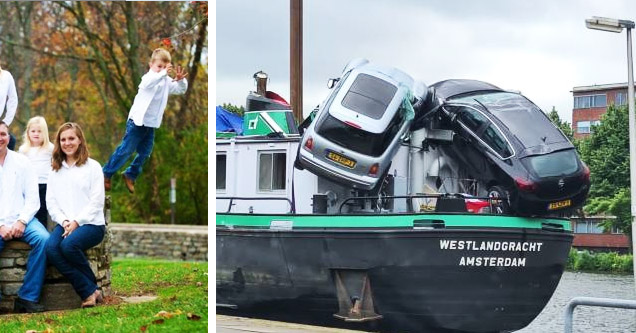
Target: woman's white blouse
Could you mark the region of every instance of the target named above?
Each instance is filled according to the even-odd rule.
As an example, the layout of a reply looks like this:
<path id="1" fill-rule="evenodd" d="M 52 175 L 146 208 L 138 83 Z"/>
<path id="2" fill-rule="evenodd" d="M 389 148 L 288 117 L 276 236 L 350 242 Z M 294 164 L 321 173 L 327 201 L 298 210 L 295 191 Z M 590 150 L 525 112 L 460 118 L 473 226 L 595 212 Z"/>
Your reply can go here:
<path id="1" fill-rule="evenodd" d="M 104 183 L 104 178 L 102 168 L 98 162 L 89 158 L 85 164 L 78 167 L 74 165 L 70 166 L 64 161 L 61 168 L 57 171 L 51 170 L 48 177 L 48 181 L 46 198 L 47 208 L 53 221 L 61 225 L 64 220 L 77 221 L 80 226 L 86 224 L 101 225 L 105 225 L 105 220 L 103 211 L 105 194 Z"/>

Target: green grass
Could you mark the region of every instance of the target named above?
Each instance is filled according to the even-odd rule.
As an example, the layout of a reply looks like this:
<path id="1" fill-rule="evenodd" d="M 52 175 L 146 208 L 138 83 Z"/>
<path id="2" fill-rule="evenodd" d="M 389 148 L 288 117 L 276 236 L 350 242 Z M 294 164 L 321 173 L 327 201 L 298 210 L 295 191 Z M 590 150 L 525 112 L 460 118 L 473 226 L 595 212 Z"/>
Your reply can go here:
<path id="1" fill-rule="evenodd" d="M 29 330 L 56 332 L 142 332 L 145 326 L 145 332 L 207 332 L 208 324 L 208 264 L 204 262 L 179 262 L 142 259 L 115 259 L 112 265 L 112 289 L 114 296 L 157 295 L 157 299 L 150 302 L 135 304 L 122 303 L 117 305 L 101 305 L 95 308 L 48 312 L 40 314 L 6 315 L 0 316 L 0 332 L 25 332 Z M 170 317 L 155 317 L 161 310 L 173 315 Z M 188 312 L 201 318 L 187 319 Z"/>

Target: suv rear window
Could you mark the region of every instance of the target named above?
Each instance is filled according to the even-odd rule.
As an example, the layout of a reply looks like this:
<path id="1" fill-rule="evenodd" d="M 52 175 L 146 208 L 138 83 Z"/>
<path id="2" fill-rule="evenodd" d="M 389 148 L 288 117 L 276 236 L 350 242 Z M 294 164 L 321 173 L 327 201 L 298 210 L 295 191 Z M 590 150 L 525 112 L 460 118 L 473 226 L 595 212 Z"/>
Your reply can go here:
<path id="1" fill-rule="evenodd" d="M 537 176 L 542 177 L 552 177 L 569 175 L 578 171 L 577 155 L 574 149 L 571 149 L 554 152 L 550 154 L 531 156 L 524 159 Z"/>
<path id="2" fill-rule="evenodd" d="M 374 119 L 380 119 L 383 115 L 397 91 L 397 87 L 388 82 L 373 76 L 366 74 L 359 74 L 344 97 L 341 104 L 345 107 L 359 113 Z"/>
<path id="3" fill-rule="evenodd" d="M 317 133 L 332 142 L 353 151 L 366 155 L 376 157 L 380 156 L 384 153 L 399 131 L 400 127 L 403 123 L 402 110 L 398 110 L 386 129 L 383 133 L 372 133 L 348 125 L 344 123 L 327 113 L 325 119 L 321 124 L 317 125 Z"/>

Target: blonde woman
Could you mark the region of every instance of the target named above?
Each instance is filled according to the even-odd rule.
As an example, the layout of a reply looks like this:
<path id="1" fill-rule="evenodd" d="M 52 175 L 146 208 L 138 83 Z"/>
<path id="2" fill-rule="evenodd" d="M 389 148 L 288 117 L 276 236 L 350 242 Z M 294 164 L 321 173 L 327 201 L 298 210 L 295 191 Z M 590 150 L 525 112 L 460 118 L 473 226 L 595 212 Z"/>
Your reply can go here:
<path id="1" fill-rule="evenodd" d="M 105 220 L 103 212 L 105 195 L 103 183 L 104 179 L 100 164 L 96 161 L 90 158 L 83 132 L 80 126 L 75 123 L 65 123 L 58 129 L 54 144 L 54 150 L 52 156 L 52 170 L 49 175 L 46 199 L 49 212 L 53 221 L 57 223 L 51 234 L 46 246 L 46 251 L 48 262 L 56 267 L 70 282 L 76 292 L 82 299 L 82 307 L 93 307 L 104 298 L 96 283 L 96 278 L 83 251 L 98 245 L 102 241 L 105 231 Z"/>
<path id="2" fill-rule="evenodd" d="M 34 217 L 46 228 L 48 213 L 46 205 L 46 199 L 47 181 L 51 168 L 51 159 L 54 146 L 50 141 L 47 124 L 44 118 L 40 116 L 32 117 L 28 122 L 23 137 L 23 143 L 19 148 L 19 153 L 26 155 L 29 159 L 34 167 L 38 177 L 38 181 L 40 204 L 40 208 Z"/>
<path id="3" fill-rule="evenodd" d="M 10 72 L 3 70 L 0 66 L 0 117 L 4 112 L 4 118 L 0 119 L 3 122 L 8 126 L 12 123 L 18 106 L 18 98 L 15 85 L 15 82 Z M 10 140 L 8 146 L 8 150 L 14 150 L 16 141 L 14 136 L 10 134 Z M 4 111 L 6 106 L 6 112 Z"/>

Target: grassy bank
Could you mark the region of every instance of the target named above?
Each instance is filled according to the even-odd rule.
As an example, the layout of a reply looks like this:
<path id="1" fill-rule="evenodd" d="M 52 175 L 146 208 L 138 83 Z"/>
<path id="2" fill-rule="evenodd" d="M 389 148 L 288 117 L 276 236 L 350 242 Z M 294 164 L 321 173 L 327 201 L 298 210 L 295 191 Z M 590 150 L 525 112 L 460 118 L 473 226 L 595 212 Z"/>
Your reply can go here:
<path id="1" fill-rule="evenodd" d="M 112 266 L 112 284 L 113 296 L 105 298 L 107 305 L 101 305 L 95 308 L 48 312 L 40 314 L 10 315 L 0 316 L 0 332 L 24 332 L 31 330 L 42 332 L 195 332 L 207 332 L 208 324 L 208 299 L 207 295 L 208 263 L 196 263 L 130 259 L 117 259 Z M 150 302 L 131 304 L 122 301 L 121 297 L 139 296 L 141 295 L 157 295 L 157 299 Z"/>
<path id="2" fill-rule="evenodd" d="M 604 253 L 591 253 L 588 251 L 578 251 L 571 248 L 566 269 L 573 271 L 602 272 L 617 273 L 633 273 L 633 256 L 630 254 L 622 255 L 614 252 Z"/>

